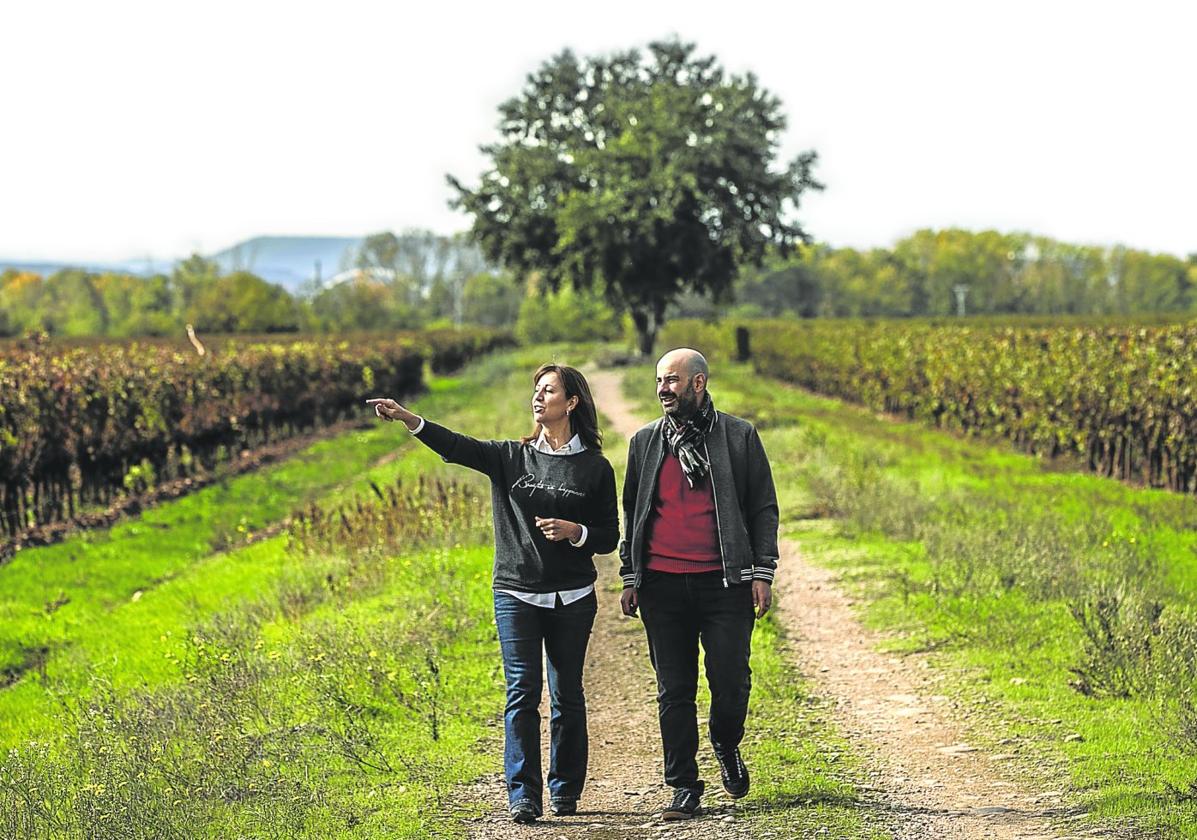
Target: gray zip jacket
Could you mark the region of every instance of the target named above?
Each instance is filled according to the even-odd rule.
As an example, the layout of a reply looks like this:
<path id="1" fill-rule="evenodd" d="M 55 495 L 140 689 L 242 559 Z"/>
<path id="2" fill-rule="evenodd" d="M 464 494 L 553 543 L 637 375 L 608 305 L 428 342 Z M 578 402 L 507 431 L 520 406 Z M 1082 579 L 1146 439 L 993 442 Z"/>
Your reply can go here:
<path id="1" fill-rule="evenodd" d="M 757 579 L 772 583 L 777 565 L 779 509 L 769 463 L 757 431 L 748 421 L 716 411 L 716 421 L 705 442 L 713 487 L 725 587 Z M 630 441 L 623 495 L 625 538 L 619 543 L 623 588 L 640 586 L 645 565 L 644 546 L 646 527 L 666 451 L 662 426 L 667 421 L 662 417 L 637 431 Z"/>

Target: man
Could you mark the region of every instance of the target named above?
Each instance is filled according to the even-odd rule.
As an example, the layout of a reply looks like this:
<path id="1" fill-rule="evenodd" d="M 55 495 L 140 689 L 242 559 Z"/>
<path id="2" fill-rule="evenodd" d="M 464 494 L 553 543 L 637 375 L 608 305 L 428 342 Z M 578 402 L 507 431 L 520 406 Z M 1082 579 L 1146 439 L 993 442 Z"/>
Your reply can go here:
<path id="1" fill-rule="evenodd" d="M 705 652 L 706 673 L 711 692 L 709 734 L 725 788 L 735 799 L 748 794 L 749 776 L 740 754 L 750 690 L 750 642 L 755 619 L 769 611 L 777 556 L 778 506 L 769 464 L 758 434 L 750 422 L 716 411 L 707 389 L 709 369 L 704 356 L 686 347 L 666 353 L 656 365 L 656 386 L 664 416 L 640 429 L 630 442 L 624 491 L 625 538 L 620 544 L 623 614 L 641 614 L 658 683 L 658 701 L 666 783 L 674 789 L 672 801 L 661 816 L 667 820 L 689 819 L 699 811 L 705 783 L 698 778 L 696 703 L 699 641 Z"/>

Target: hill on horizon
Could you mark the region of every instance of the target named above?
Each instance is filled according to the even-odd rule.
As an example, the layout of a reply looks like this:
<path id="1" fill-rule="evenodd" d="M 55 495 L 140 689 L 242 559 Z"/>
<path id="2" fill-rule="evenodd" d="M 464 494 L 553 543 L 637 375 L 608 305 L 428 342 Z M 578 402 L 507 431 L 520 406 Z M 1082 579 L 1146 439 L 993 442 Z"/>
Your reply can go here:
<path id="1" fill-rule="evenodd" d="M 349 266 L 353 250 L 359 246 L 364 237 L 272 236 L 258 236 L 238 243 L 210 256 L 226 272 L 241 270 L 249 271 L 266 280 L 283 286 L 293 294 L 305 283 L 314 279 L 326 280 Z"/>
<path id="2" fill-rule="evenodd" d="M 206 257 L 217 262 L 224 272 L 239 270 L 249 271 L 269 282 L 281 285 L 294 295 L 304 283 L 316 278 L 319 262 L 319 279 L 326 281 L 349 266 L 353 252 L 365 237 L 299 236 L 259 236 L 245 240 Z M 17 260 L 0 257 L 0 271 L 12 269 L 48 276 L 63 269 L 79 269 L 96 273 L 112 272 L 146 276 L 158 273 L 169 273 L 182 258 L 156 260 L 147 258 L 108 262 L 88 261 Z"/>

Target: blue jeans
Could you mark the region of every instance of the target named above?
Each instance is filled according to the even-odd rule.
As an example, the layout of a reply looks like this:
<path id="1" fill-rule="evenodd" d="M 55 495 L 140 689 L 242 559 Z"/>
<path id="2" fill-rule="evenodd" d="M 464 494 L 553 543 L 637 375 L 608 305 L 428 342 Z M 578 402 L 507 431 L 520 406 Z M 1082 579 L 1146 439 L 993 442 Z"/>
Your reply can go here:
<path id="1" fill-rule="evenodd" d="M 587 646 L 597 610 L 597 601 L 594 592 L 568 605 L 541 609 L 505 593 L 495 592 L 495 613 L 506 681 L 506 693 L 504 766 L 510 805 L 526 801 L 542 814 L 543 779 L 541 767 L 539 706 L 542 690 L 542 653 L 547 658 L 550 705 L 550 761 L 548 784 L 552 800 L 578 800 L 584 787 L 588 761 L 588 740 L 585 701 L 582 677 Z"/>

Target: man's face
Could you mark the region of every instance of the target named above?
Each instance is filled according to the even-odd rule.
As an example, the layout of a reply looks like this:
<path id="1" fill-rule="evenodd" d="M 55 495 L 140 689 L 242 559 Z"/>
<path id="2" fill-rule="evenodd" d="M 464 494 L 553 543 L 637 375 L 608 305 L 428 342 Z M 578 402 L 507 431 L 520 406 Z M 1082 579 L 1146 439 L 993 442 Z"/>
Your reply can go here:
<path id="1" fill-rule="evenodd" d="M 657 367 L 656 382 L 658 397 L 665 415 L 669 416 L 680 421 L 684 421 L 694 414 L 697 409 L 699 401 L 699 393 L 696 388 L 695 377 L 680 365 L 674 364 L 665 358 Z"/>

